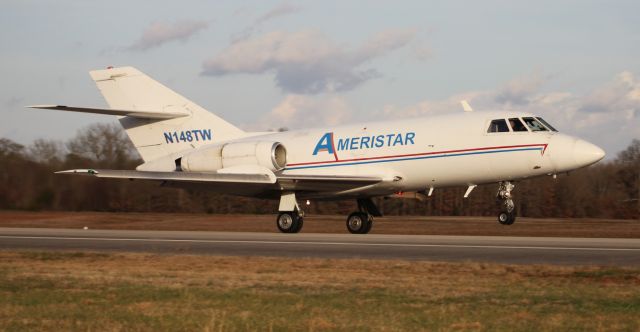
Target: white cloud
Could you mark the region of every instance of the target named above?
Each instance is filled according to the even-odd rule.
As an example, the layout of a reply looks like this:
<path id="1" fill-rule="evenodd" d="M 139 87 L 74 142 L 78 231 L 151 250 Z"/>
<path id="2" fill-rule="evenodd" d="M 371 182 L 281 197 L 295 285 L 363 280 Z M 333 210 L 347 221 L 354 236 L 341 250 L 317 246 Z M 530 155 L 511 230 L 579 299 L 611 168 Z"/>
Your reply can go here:
<path id="1" fill-rule="evenodd" d="M 368 62 L 404 46 L 414 38 L 415 30 L 387 30 L 374 35 L 361 46 L 354 49 L 338 44 L 316 30 L 306 30 L 295 32 L 276 31 L 257 37 L 234 42 L 227 48 L 204 63 L 203 75 L 219 76 L 242 73 L 249 74 L 275 73 L 275 82 L 284 91 L 299 94 L 315 94 L 325 92 L 333 92 L 348 91 L 369 80 L 381 76 L 375 69 L 360 68 Z"/>
<path id="2" fill-rule="evenodd" d="M 593 91 L 586 99 L 580 109 L 582 111 L 592 113 L 592 112 L 599 113 L 624 112 L 629 117 L 633 117 L 640 109 L 640 83 L 631 72 L 625 71 L 616 76 L 613 81 Z"/>
<path id="3" fill-rule="evenodd" d="M 258 31 L 263 24 L 267 22 L 280 17 L 289 15 L 294 14 L 300 11 L 301 7 L 285 2 L 274 7 L 268 11 L 258 17 L 246 28 L 241 32 L 237 34 L 232 37 L 232 41 L 236 42 L 248 38 Z"/>
<path id="4" fill-rule="evenodd" d="M 360 63 L 385 54 L 402 47 L 409 43 L 414 37 L 417 32 L 413 29 L 389 29 L 379 32 L 371 37 L 360 47 L 354 52 L 353 59 L 354 63 Z"/>
<path id="5" fill-rule="evenodd" d="M 137 51 L 145 51 L 152 48 L 158 47 L 168 42 L 175 41 L 180 41 L 184 42 L 196 33 L 206 28 L 209 25 L 203 21 L 184 20 L 171 23 L 167 22 L 156 22 L 147 27 L 140 38 L 127 49 Z"/>
<path id="6" fill-rule="evenodd" d="M 489 110 L 507 110 L 528 112 L 542 116 L 562 131 L 585 138 L 605 147 L 605 150 L 611 150 L 628 143 L 634 138 L 640 138 L 640 81 L 633 73 L 625 71 L 617 75 L 610 81 L 586 94 L 577 94 L 565 91 L 542 92 L 541 88 L 546 79 L 537 74 L 511 81 L 496 90 L 474 91 L 458 94 L 442 100 L 425 100 L 409 106 L 385 105 L 382 112 L 385 117 L 390 118 L 432 115 L 448 113 L 462 112 L 459 100 L 468 100 L 476 111 Z"/>
<path id="7" fill-rule="evenodd" d="M 264 117 L 258 123 L 250 125 L 257 130 L 264 130 L 266 127 L 274 129 L 285 127 L 288 128 L 305 128 L 321 126 L 323 125 L 332 126 L 341 124 L 349 119 L 352 113 L 351 109 L 347 103 L 343 98 L 336 96 L 311 96 L 291 94 L 287 96 Z"/>
<path id="8" fill-rule="evenodd" d="M 414 105 L 400 106 L 390 104 L 383 106 L 383 115 L 389 118 L 404 117 L 430 116 L 462 111 L 461 100 L 474 101 L 471 106 L 475 108 L 477 101 L 485 99 L 487 96 L 482 92 L 467 92 L 454 95 L 442 100 L 424 100 Z"/>
<path id="9" fill-rule="evenodd" d="M 281 3 L 267 12 L 262 15 L 255 20 L 254 25 L 260 24 L 278 17 L 287 15 L 295 13 L 300 11 L 302 9 L 298 6 L 296 6 L 289 3 Z"/>
<path id="10" fill-rule="evenodd" d="M 529 103 L 534 93 L 538 91 L 543 84 L 549 78 L 545 78 L 539 73 L 535 73 L 529 76 L 520 77 L 509 82 L 501 89 L 497 93 L 495 97 L 495 101 L 500 104 L 525 105 Z"/>

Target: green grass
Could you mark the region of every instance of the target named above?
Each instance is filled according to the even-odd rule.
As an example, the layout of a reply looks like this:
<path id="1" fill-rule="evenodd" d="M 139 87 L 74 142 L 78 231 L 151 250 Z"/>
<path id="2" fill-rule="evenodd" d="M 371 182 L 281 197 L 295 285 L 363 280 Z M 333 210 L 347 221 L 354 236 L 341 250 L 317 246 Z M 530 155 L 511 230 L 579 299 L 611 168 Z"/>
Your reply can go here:
<path id="1" fill-rule="evenodd" d="M 473 330 L 508 331 L 591 331 L 605 330 L 636 331 L 640 330 L 640 269 L 508 266 L 491 264 L 347 260 L 250 258 L 124 254 L 0 252 L 0 330 L 11 331 L 40 330 L 111 331 L 311 331 L 330 330 L 353 331 Z"/>

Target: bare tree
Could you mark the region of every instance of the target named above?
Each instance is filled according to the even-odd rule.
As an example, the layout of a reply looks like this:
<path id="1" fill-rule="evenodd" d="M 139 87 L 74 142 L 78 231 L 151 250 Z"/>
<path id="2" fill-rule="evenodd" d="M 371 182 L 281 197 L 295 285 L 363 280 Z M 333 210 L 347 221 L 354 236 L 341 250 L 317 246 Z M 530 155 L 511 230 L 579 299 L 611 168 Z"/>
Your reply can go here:
<path id="1" fill-rule="evenodd" d="M 24 146 L 13 141 L 5 138 L 0 138 L 0 157 L 5 158 L 7 158 L 13 155 L 17 155 L 22 154 L 23 150 L 24 150 Z"/>
<path id="2" fill-rule="evenodd" d="M 59 141 L 51 140 L 40 139 L 36 139 L 27 149 L 28 157 L 32 160 L 39 163 L 47 163 L 53 165 L 59 165 L 63 161 L 66 151 L 63 143 Z"/>
<path id="3" fill-rule="evenodd" d="M 624 201 L 630 206 L 634 206 L 638 209 L 635 211 L 636 217 L 640 219 L 640 139 L 634 139 L 628 147 L 623 151 L 619 153 L 617 161 L 621 166 L 618 172 L 618 179 L 622 187 L 628 198 Z"/>
<path id="4" fill-rule="evenodd" d="M 127 162 L 133 159 L 139 159 L 137 153 L 132 144 L 120 126 L 114 123 L 97 123 L 81 129 L 74 138 L 67 142 L 66 146 L 69 152 L 76 155 L 96 161 L 99 165 L 104 166 L 121 167 L 127 164 Z"/>

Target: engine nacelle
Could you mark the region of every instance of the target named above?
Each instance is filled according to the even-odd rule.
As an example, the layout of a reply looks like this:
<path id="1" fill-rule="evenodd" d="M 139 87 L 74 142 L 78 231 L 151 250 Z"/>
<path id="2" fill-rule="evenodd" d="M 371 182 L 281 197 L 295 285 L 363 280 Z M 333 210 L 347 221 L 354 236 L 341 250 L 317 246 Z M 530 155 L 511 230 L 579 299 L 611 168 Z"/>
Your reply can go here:
<path id="1" fill-rule="evenodd" d="M 286 150 L 282 144 L 278 142 L 258 141 L 243 142 L 231 143 L 207 147 L 186 155 L 181 158 L 180 165 L 181 170 L 187 172 L 211 172 L 235 166 L 241 166 L 256 165 L 264 167 L 274 172 L 284 169 L 286 162 Z"/>

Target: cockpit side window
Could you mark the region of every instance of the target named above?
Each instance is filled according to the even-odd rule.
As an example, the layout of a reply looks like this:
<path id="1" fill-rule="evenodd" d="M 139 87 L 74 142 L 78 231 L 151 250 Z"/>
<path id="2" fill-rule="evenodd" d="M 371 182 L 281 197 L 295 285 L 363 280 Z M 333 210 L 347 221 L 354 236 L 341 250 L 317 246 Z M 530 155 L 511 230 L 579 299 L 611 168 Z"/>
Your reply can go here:
<path id="1" fill-rule="evenodd" d="M 552 126 L 546 121 L 542 118 L 540 117 L 535 118 L 540 121 L 543 124 L 549 129 L 552 131 L 558 132 L 556 131 L 559 131 Z"/>
<path id="2" fill-rule="evenodd" d="M 495 119 L 497 120 L 492 120 L 489 127 L 487 131 L 488 133 L 503 132 L 509 132 L 509 129 L 504 119 Z"/>
<path id="3" fill-rule="evenodd" d="M 532 117 L 523 117 L 524 122 L 525 122 L 531 131 L 535 132 L 542 131 L 548 131 L 548 129 L 538 121 Z"/>
<path id="4" fill-rule="evenodd" d="M 524 124 L 523 124 L 519 118 L 509 118 L 509 124 L 514 132 L 524 132 L 528 131 Z"/>

